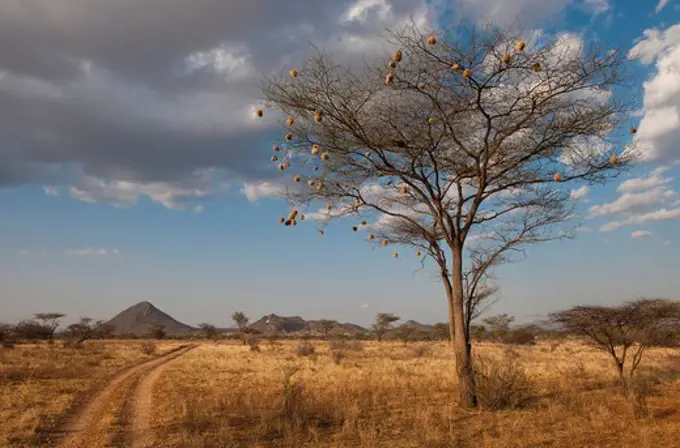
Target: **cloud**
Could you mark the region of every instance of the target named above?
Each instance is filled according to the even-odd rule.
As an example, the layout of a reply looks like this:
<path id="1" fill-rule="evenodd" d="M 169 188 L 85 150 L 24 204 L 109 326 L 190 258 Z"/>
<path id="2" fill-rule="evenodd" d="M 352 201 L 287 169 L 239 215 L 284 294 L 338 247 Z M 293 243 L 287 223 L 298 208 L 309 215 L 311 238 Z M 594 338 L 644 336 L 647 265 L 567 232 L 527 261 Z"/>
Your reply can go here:
<path id="1" fill-rule="evenodd" d="M 570 193 L 570 198 L 573 200 L 583 199 L 586 198 L 589 193 L 589 187 L 585 185 L 577 189 L 572 190 Z"/>
<path id="2" fill-rule="evenodd" d="M 617 187 L 617 191 L 624 193 L 631 193 L 637 191 L 661 186 L 672 182 L 673 178 L 661 176 L 661 175 L 670 169 L 667 167 L 658 167 L 651 172 L 648 177 L 642 178 L 634 178 L 625 180 Z"/>
<path id="3" fill-rule="evenodd" d="M 638 131 L 634 139 L 637 143 L 643 161 L 671 161 L 677 159 L 680 154 L 676 142 L 680 136 L 680 24 L 676 24 L 664 30 L 654 28 L 646 29 L 628 53 L 628 59 L 638 59 L 642 64 L 647 65 L 654 63 L 654 69 L 650 78 L 643 83 L 644 94 L 643 101 L 644 114 L 638 127 Z M 660 3 L 658 9 L 664 6 Z"/>
<path id="4" fill-rule="evenodd" d="M 42 250 L 26 249 L 24 249 L 19 251 L 18 252 L 19 255 L 24 257 L 33 256 L 38 256 L 42 257 L 46 256 L 46 252 Z"/>
<path id="5" fill-rule="evenodd" d="M 43 186 L 43 190 L 45 193 L 46 194 L 52 196 L 60 196 L 60 192 L 58 188 L 57 187 L 49 186 Z"/>
<path id="6" fill-rule="evenodd" d="M 639 193 L 624 193 L 613 202 L 601 205 L 592 206 L 589 210 L 592 216 L 600 216 L 612 214 L 617 214 L 626 212 L 654 204 L 662 204 L 675 197 L 678 193 L 668 188 L 659 187 L 651 190 Z"/>
<path id="7" fill-rule="evenodd" d="M 648 231 L 640 230 L 636 230 L 638 231 L 633 231 L 630 236 L 634 239 L 640 239 L 647 238 L 652 236 L 652 233 Z"/>
<path id="8" fill-rule="evenodd" d="M 665 240 L 663 243 L 664 246 L 670 246 L 671 244 L 671 240 Z"/>
<path id="9" fill-rule="evenodd" d="M 253 121 L 251 111 L 259 93 L 257 80 L 261 73 L 269 73 L 299 63 L 313 51 L 309 41 L 331 52 L 339 63 L 355 63 L 382 53 L 384 45 L 379 37 L 385 29 L 406 24 L 411 16 L 426 27 L 433 15 L 420 0 L 391 0 L 348 2 L 299 0 L 292 3 L 275 0 L 199 0 L 190 3 L 149 0 L 142 4 L 101 0 L 96 8 L 83 8 L 78 0 L 54 0 L 29 7 L 21 0 L 7 0 L 0 5 L 0 188 L 27 184 L 47 185 L 67 191 L 77 200 L 131 206 L 144 196 L 171 209 L 196 210 L 197 203 L 225 191 L 220 184 L 271 181 L 279 175 L 265 160 L 274 116 Z"/>
<path id="10" fill-rule="evenodd" d="M 593 233 L 594 231 L 595 230 L 587 226 L 580 226 L 575 229 L 577 231 L 575 232 L 586 233 Z"/>
<path id="11" fill-rule="evenodd" d="M 611 6 L 608 0 L 583 0 L 583 7 L 589 11 L 595 16 L 606 12 L 610 10 Z"/>
<path id="12" fill-rule="evenodd" d="M 661 221 L 680 219 L 680 208 L 670 209 L 663 208 L 652 212 L 645 213 L 629 216 L 627 219 L 618 221 L 612 221 L 601 226 L 599 230 L 601 232 L 612 231 L 627 225 L 638 225 Z"/>
<path id="13" fill-rule="evenodd" d="M 269 198 L 280 197 L 284 194 L 286 189 L 284 185 L 280 183 L 263 181 L 258 181 L 245 183 L 240 192 L 251 202 L 256 202 L 263 198 Z"/>
<path id="14" fill-rule="evenodd" d="M 369 307 L 369 304 L 368 303 L 364 303 L 360 305 L 360 308 L 364 308 L 364 309 Z"/>
<path id="15" fill-rule="evenodd" d="M 657 14 L 668 4 L 669 0 L 659 0 L 659 2 L 656 7 L 655 9 L 655 13 Z"/>
<path id="16" fill-rule="evenodd" d="M 120 250 L 116 249 L 109 249 L 111 250 L 103 249 L 98 249 L 86 248 L 88 249 L 70 250 L 66 250 L 65 254 L 69 256 L 84 257 L 109 256 L 121 256 Z"/>

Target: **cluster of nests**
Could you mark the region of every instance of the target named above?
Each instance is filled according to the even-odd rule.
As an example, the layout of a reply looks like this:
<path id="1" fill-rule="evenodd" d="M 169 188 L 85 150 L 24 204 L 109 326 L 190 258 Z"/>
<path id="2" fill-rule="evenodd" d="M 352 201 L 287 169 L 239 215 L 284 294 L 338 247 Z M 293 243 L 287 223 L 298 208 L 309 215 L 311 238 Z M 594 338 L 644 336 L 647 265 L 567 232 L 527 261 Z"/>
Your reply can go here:
<path id="1" fill-rule="evenodd" d="M 389 85 L 394 82 L 394 70 L 396 69 L 397 65 L 403 58 L 403 54 L 401 50 L 397 50 L 387 64 L 389 71 L 385 77 L 385 83 Z M 472 77 L 472 72 L 470 68 L 465 68 L 455 61 L 450 67 L 452 71 L 456 72 L 460 71 L 465 79 L 468 79 Z M 514 46 L 516 53 L 520 53 L 526 48 L 526 42 L 522 41 L 518 41 Z M 505 53 L 501 58 L 502 63 L 506 65 L 512 61 L 513 55 L 509 53 Z M 432 46 L 437 45 L 437 38 L 433 35 L 429 35 L 426 40 L 426 44 Z M 536 62 L 530 68 L 535 72 L 539 72 L 542 70 L 540 63 Z M 425 83 L 419 82 L 416 87 L 421 90 L 425 88 Z"/>

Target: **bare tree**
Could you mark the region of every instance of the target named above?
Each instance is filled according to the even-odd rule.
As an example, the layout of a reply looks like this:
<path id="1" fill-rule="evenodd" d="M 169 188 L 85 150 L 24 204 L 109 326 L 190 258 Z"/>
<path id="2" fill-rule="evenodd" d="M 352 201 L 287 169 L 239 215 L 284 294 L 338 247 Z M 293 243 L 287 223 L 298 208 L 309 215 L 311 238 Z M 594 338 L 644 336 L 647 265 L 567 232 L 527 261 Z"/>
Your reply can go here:
<path id="1" fill-rule="evenodd" d="M 37 313 L 33 316 L 46 331 L 47 339 L 51 341 L 54 337 L 54 334 L 59 326 L 60 319 L 66 316 L 65 314 L 59 313 Z"/>
<path id="2" fill-rule="evenodd" d="M 612 355 L 622 386 L 626 389 L 628 383 L 628 379 L 632 379 L 646 349 L 659 342 L 659 335 L 680 334 L 680 302 L 661 299 L 638 299 L 616 307 L 598 306 L 579 306 L 551 314 L 551 320 L 567 332 L 584 336 L 594 343 L 595 347 Z M 630 367 L 626 373 L 626 362 L 630 358 Z M 628 357 L 632 349 L 632 358 Z"/>
<path id="3" fill-rule="evenodd" d="M 219 333 L 215 325 L 214 325 L 207 323 L 202 323 L 199 325 L 199 329 L 203 332 L 205 338 L 211 340 L 217 340 L 219 335 Z"/>
<path id="4" fill-rule="evenodd" d="M 378 313 L 375 319 L 375 323 L 372 327 L 378 341 L 382 341 L 383 338 L 386 332 L 392 327 L 392 323 L 400 320 L 400 317 L 394 315 L 390 313 Z"/>
<path id="5" fill-rule="evenodd" d="M 412 247 L 423 264 L 433 259 L 446 293 L 460 388 L 460 406 L 472 407 L 477 405 L 469 339 L 469 329 L 475 293 L 494 266 L 511 260 L 525 245 L 573 236 L 573 229 L 564 225 L 571 218 L 573 206 L 569 193 L 574 184 L 603 183 L 619 174 L 633 158 L 633 146 L 622 152 L 614 132 L 631 108 L 615 99 L 610 88 L 622 83 L 625 57 L 621 52 L 573 46 L 563 40 L 530 46 L 508 28 L 447 30 L 445 38 L 422 32 L 415 24 L 390 34 L 388 41 L 396 50 L 391 59 L 366 66 L 363 70 L 338 66 L 321 50 L 299 69 L 266 78 L 261 85 L 266 108 L 275 108 L 287 116 L 285 136 L 275 147 L 280 171 L 293 170 L 291 187 L 283 194 L 294 210 L 281 222 L 294 226 L 309 207 L 321 207 L 321 229 L 333 219 L 355 217 L 357 230 L 366 230 L 368 241 L 381 246 Z"/>
<path id="6" fill-rule="evenodd" d="M 318 321 L 318 325 L 324 337 L 324 338 L 328 338 L 329 335 L 332 330 L 337 326 L 337 322 L 333 320 L 323 319 L 322 319 Z"/>
<path id="7" fill-rule="evenodd" d="M 510 327 L 515 318 L 514 316 L 510 316 L 507 314 L 498 314 L 500 315 L 491 316 L 487 318 L 483 319 L 483 323 L 487 326 L 488 330 L 495 336 L 497 337 L 507 333 L 510 331 Z"/>

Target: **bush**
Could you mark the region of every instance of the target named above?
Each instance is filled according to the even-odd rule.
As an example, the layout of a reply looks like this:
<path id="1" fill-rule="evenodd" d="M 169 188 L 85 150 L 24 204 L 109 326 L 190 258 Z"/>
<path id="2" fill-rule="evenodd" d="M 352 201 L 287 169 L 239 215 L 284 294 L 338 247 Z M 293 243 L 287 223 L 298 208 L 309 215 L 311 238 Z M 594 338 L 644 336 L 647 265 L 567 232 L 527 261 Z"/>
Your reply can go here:
<path id="1" fill-rule="evenodd" d="M 140 346 L 140 348 L 143 354 L 148 355 L 153 355 L 156 351 L 157 348 L 155 343 L 151 341 L 144 341 Z"/>
<path id="2" fill-rule="evenodd" d="M 308 342 L 300 342 L 296 348 L 296 352 L 298 356 L 309 356 L 315 353 L 315 349 L 314 345 Z"/>
<path id="3" fill-rule="evenodd" d="M 429 347 L 422 345 L 415 347 L 412 349 L 414 356 L 419 357 L 423 357 L 429 354 L 430 350 L 429 351 Z"/>
<path id="4" fill-rule="evenodd" d="M 345 352 L 341 350 L 331 350 L 330 355 L 331 353 L 331 357 L 335 364 L 341 364 L 342 361 L 346 356 Z"/>
<path id="5" fill-rule="evenodd" d="M 329 342 L 329 348 L 332 352 L 334 350 L 349 351 L 363 351 L 364 348 L 360 341 L 337 340 Z"/>
<path id="6" fill-rule="evenodd" d="M 70 340 L 65 340 L 63 343 L 63 347 L 69 349 L 84 349 L 85 347 L 84 343 L 82 341 Z"/>
<path id="7" fill-rule="evenodd" d="M 478 358 L 475 367 L 478 398 L 481 406 L 490 410 L 513 409 L 521 407 L 532 395 L 534 391 L 534 384 L 526 374 L 525 370 L 512 361 L 491 362 Z"/>
<path id="8" fill-rule="evenodd" d="M 250 349 L 250 351 L 257 352 L 261 351 L 260 350 L 259 343 L 260 345 L 260 339 L 256 337 L 252 336 L 247 338 L 245 342 L 246 342 Z"/>
<path id="9" fill-rule="evenodd" d="M 518 329 L 512 330 L 503 335 L 502 340 L 503 343 L 517 345 L 535 345 L 535 335 L 530 329 L 520 328 Z"/>

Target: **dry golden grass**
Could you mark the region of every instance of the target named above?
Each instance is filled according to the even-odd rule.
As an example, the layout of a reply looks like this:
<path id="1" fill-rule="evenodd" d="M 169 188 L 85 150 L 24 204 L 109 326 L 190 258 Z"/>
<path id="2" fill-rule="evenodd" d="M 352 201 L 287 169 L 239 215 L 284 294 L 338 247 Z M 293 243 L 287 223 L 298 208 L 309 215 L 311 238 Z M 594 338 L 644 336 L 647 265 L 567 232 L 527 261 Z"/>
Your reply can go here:
<path id="1" fill-rule="evenodd" d="M 367 343 L 363 351 L 345 351 L 341 357 L 332 357 L 326 342 L 314 342 L 316 353 L 302 357 L 296 355 L 296 342 L 288 341 L 265 347 L 258 354 L 237 343 L 205 344 L 170 365 L 154 387 L 158 446 L 207 447 L 258 446 L 395 447 L 557 447 L 624 446 L 647 447 L 680 446 L 680 352 L 657 349 L 648 351 L 639 375 L 657 380 L 653 393 L 647 393 L 647 413 L 635 417 L 631 404 L 615 391 L 613 363 L 603 354 L 574 340 L 557 345 L 546 341 L 534 346 L 475 345 L 475 352 L 484 358 L 486 364 L 515 365 L 526 372 L 532 389 L 517 409 L 493 411 L 483 409 L 468 411 L 458 409 L 454 361 L 445 343 L 427 344 Z"/>
<path id="2" fill-rule="evenodd" d="M 49 427 L 68 411 L 76 397 L 83 397 L 120 369 L 146 359 L 150 359 L 152 355 L 144 354 L 140 347 L 142 341 L 87 341 L 82 348 L 64 348 L 59 341 L 53 345 L 42 344 L 18 345 L 12 349 L 0 348 L 0 446 L 36 446 L 33 438 L 40 427 Z M 162 353 L 182 344 L 175 341 L 157 342 L 158 353 Z"/>

